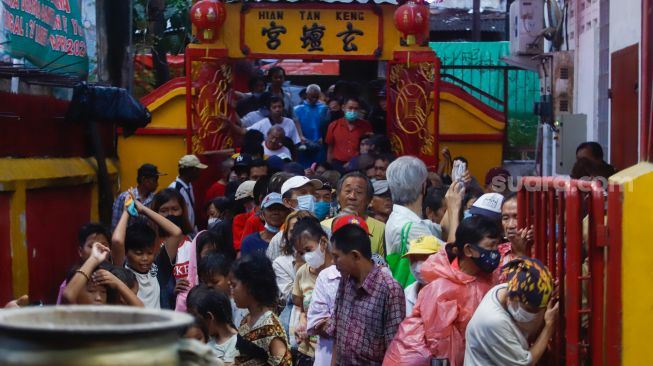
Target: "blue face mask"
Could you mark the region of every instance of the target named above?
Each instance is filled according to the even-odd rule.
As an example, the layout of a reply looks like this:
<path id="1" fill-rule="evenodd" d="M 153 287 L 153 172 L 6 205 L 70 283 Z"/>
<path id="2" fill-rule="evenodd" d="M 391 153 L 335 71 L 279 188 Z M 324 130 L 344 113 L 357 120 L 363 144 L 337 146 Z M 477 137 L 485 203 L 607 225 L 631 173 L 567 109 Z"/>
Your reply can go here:
<path id="1" fill-rule="evenodd" d="M 498 250 L 491 250 L 485 249 L 481 247 L 477 244 L 472 244 L 473 248 L 480 253 L 480 257 L 473 257 L 471 258 L 479 269 L 484 272 L 489 273 L 493 272 L 498 266 L 500 262 L 501 256 Z"/>
<path id="2" fill-rule="evenodd" d="M 264 226 L 266 230 L 270 232 L 275 233 L 275 234 L 279 232 L 280 228 L 275 226 L 270 225 L 267 223 L 266 222 Z"/>
<path id="3" fill-rule="evenodd" d="M 346 111 L 344 117 L 345 115 L 345 119 L 346 119 L 350 122 L 352 122 L 358 119 L 358 112 L 354 111 Z"/>
<path id="4" fill-rule="evenodd" d="M 316 203 L 315 196 L 308 194 L 310 195 L 305 195 L 297 197 L 298 204 L 296 208 L 298 210 L 305 210 L 310 212 L 313 213 L 315 212 L 315 205 Z"/>
<path id="5" fill-rule="evenodd" d="M 329 213 L 331 207 L 330 202 L 317 202 L 315 205 L 315 214 L 316 216 L 320 221 L 325 219 Z"/>
<path id="6" fill-rule="evenodd" d="M 472 215 L 470 211 L 471 210 L 464 210 L 464 215 L 463 219 L 466 219 L 472 217 Z"/>

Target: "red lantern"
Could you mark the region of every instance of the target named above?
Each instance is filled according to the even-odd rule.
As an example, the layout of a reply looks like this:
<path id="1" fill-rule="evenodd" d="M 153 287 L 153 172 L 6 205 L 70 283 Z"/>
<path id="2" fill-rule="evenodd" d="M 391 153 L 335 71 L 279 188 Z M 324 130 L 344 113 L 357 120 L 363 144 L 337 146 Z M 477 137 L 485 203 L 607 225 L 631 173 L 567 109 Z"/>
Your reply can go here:
<path id="1" fill-rule="evenodd" d="M 403 33 L 406 38 L 406 43 L 409 45 L 415 44 L 415 35 L 422 35 L 428 31 L 429 23 L 429 12 L 428 5 L 420 1 L 417 3 L 411 0 L 395 10 L 394 19 L 395 25 L 398 30 Z"/>
<path id="2" fill-rule="evenodd" d="M 192 22 L 198 30 L 198 38 L 203 42 L 209 42 L 213 41 L 218 30 L 224 22 L 226 17 L 226 9 L 224 4 L 216 0 L 201 0 L 192 5 L 190 13 Z"/>

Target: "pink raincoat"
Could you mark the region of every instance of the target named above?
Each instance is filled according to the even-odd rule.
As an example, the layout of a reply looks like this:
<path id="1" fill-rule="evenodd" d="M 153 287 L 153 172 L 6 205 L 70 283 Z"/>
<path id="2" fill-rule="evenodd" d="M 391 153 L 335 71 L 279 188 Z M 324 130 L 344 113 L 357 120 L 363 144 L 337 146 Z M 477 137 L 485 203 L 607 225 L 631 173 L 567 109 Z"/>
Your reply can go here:
<path id="1" fill-rule="evenodd" d="M 399 329 L 385 355 L 383 366 L 400 365 L 429 366 L 431 357 L 447 358 L 452 366 L 462 366 L 464 359 L 466 326 L 483 297 L 493 284 L 492 275 L 476 277 L 466 274 L 459 269 L 457 259 L 452 263 L 448 261 L 447 252 L 443 249 L 429 257 L 422 267 L 421 272 L 424 279 L 428 284 L 420 292 L 411 315 L 401 323 Z"/>
<path id="2" fill-rule="evenodd" d="M 189 244 L 186 240 L 178 250 L 177 261 L 179 262 L 180 258 L 179 253 L 184 245 L 188 245 L 190 246 L 184 249 L 184 255 L 187 256 L 188 263 L 186 280 L 189 282 L 188 290 L 180 292 L 176 297 L 176 302 L 175 311 L 183 312 L 187 312 L 186 301 L 188 293 L 191 289 L 199 283 L 197 268 L 198 267 L 196 250 L 197 248 L 197 238 L 205 231 L 200 231 Z"/>

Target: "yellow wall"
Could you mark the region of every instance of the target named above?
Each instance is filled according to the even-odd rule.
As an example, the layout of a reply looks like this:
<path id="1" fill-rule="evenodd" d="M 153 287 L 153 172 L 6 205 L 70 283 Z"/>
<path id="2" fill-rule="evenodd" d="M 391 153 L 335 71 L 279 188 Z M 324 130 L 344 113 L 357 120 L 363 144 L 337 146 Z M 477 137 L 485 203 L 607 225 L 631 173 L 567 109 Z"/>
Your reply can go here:
<path id="1" fill-rule="evenodd" d="M 137 170 L 142 164 L 147 163 L 156 165 L 159 171 L 168 174 L 159 178 L 159 189 L 164 188 L 174 180 L 177 174 L 179 158 L 186 154 L 186 142 L 185 135 L 159 135 L 137 134 L 126 138 L 119 136 L 117 143 L 118 157 L 120 161 L 120 184 L 119 191 L 123 191 L 130 187 L 135 187 L 137 183 Z M 185 87 L 171 89 L 166 94 L 146 105 L 152 114 L 152 122 L 144 129 L 186 129 L 186 110 Z"/>
<path id="2" fill-rule="evenodd" d="M 440 134 L 502 134 L 506 124 L 493 118 L 466 101 L 450 93 L 442 92 L 440 95 L 440 123 L 439 130 Z"/>
<path id="3" fill-rule="evenodd" d="M 439 135 L 457 134 L 502 135 L 505 128 L 505 123 L 498 121 L 464 100 L 450 93 L 442 92 L 440 96 L 440 110 Z M 499 142 L 441 142 L 439 148 L 448 147 L 452 157 L 463 156 L 469 161 L 471 174 L 484 186 L 485 175 L 489 169 L 502 165 L 503 141 Z"/>
<path id="4" fill-rule="evenodd" d="M 653 257 L 650 253 L 651 241 L 651 229 L 653 225 L 653 164 L 644 162 L 618 173 L 609 180 L 623 184 L 622 247 L 622 304 L 623 308 L 622 323 L 622 365 L 648 365 L 653 364 L 653 348 L 649 345 L 653 328 L 653 292 L 648 290 L 653 282 Z"/>
<path id="5" fill-rule="evenodd" d="M 120 191 L 123 191 L 130 187 L 136 187 L 137 170 L 143 163 L 150 163 L 156 165 L 159 171 L 168 175 L 159 177 L 159 189 L 164 188 L 174 180 L 177 174 L 178 168 L 178 162 L 181 157 L 186 154 L 186 144 L 184 136 L 154 135 L 134 135 L 127 138 L 119 137 L 118 142 L 118 154 L 120 161 Z M 154 114 L 153 121 L 157 120 Z"/>
<path id="6" fill-rule="evenodd" d="M 447 146 L 451 152 L 452 158 L 458 156 L 463 156 L 468 160 L 470 173 L 477 179 L 480 185 L 484 188 L 485 175 L 490 168 L 496 167 L 502 165 L 502 146 L 500 143 L 488 142 L 440 142 L 440 148 Z"/>

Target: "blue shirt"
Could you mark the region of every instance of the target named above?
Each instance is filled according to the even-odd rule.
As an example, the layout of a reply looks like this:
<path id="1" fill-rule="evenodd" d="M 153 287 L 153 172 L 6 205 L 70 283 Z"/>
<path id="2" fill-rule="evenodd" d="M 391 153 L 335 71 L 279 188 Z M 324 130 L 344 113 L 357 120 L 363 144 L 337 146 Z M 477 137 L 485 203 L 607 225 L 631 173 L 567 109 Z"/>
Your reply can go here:
<path id="1" fill-rule="evenodd" d="M 307 139 L 316 143 L 321 137 L 321 125 L 327 121 L 327 114 L 328 108 L 324 103 L 319 102 L 313 106 L 305 101 L 304 103 L 295 107 L 294 112 L 295 116 L 299 122 L 304 136 Z"/>
<path id="2" fill-rule="evenodd" d="M 259 253 L 265 254 L 267 248 L 269 243 L 265 241 L 261 238 L 260 233 L 256 232 L 245 237 L 242 241 L 241 246 L 241 256 L 254 254 Z"/>

